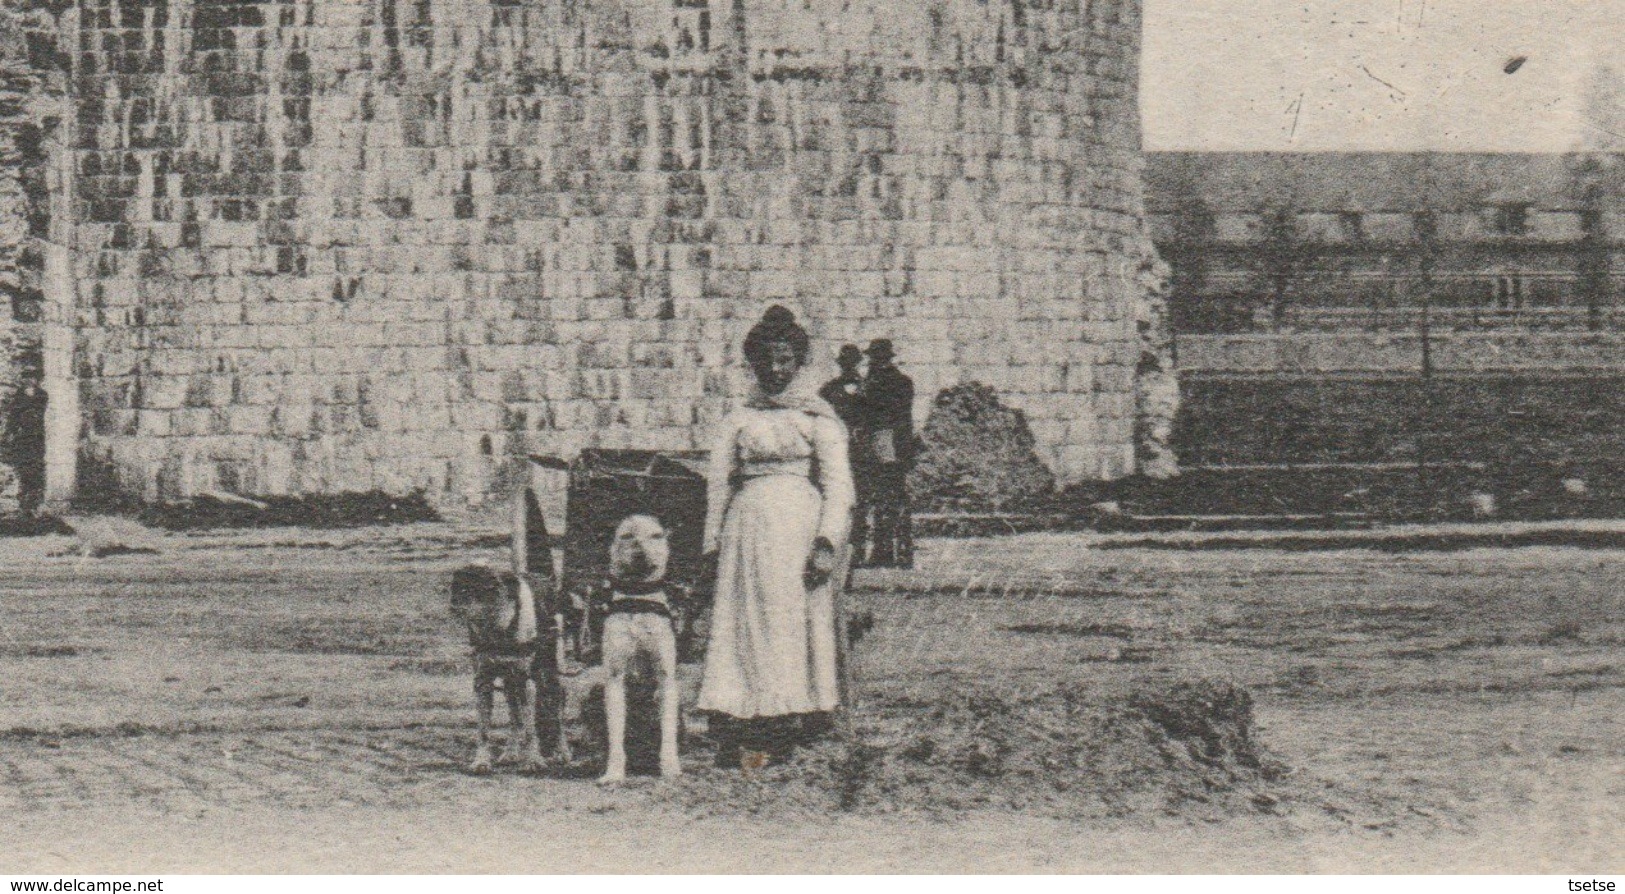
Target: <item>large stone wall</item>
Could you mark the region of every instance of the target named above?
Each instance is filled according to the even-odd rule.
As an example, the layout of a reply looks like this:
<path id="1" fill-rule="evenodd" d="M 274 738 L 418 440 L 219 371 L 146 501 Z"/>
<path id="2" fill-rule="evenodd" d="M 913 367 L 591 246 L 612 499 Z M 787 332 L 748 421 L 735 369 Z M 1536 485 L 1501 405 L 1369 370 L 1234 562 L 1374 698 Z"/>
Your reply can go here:
<path id="1" fill-rule="evenodd" d="M 12 395 L 25 380 L 39 381 L 41 342 L 40 308 L 42 295 L 43 256 L 40 241 L 47 216 L 44 192 L 44 137 L 57 110 L 52 99 L 61 88 L 60 78 L 36 52 L 43 44 L 37 38 L 54 20 L 46 4 L 14 0 L 0 0 L 0 444 L 11 445 L 43 435 L 39 432 L 12 432 Z M 18 483 L 8 450 L 0 449 L 0 512 L 12 512 L 18 507 Z"/>
<path id="2" fill-rule="evenodd" d="M 785 301 L 810 323 L 824 355 L 843 341 L 892 336 L 926 406 L 937 390 L 968 378 L 992 385 L 1027 412 L 1046 457 L 1064 480 L 1125 475 L 1134 469 L 1135 365 L 1141 361 L 1144 279 L 1152 253 L 1142 220 L 1136 105 L 1139 0 L 274 0 L 86 0 L 64 14 L 76 114 L 58 169 L 73 223 L 56 231 L 49 310 L 61 375 L 80 405 L 58 407 L 54 474 L 78 453 L 80 481 L 109 481 L 138 497 L 164 500 L 215 488 L 260 494 L 379 489 L 473 498 L 490 491 L 520 451 L 570 454 L 583 446 L 693 448 L 744 389 L 737 343 L 769 301 Z"/>

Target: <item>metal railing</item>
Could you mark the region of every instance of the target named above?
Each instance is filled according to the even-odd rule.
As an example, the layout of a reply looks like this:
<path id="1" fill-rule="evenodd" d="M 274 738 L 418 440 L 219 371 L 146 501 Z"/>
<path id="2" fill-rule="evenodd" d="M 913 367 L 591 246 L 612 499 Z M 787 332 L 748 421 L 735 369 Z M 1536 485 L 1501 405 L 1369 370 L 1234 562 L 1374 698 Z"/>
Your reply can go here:
<path id="1" fill-rule="evenodd" d="M 1357 331 L 1362 332 L 1413 332 L 1426 325 L 1434 331 L 1492 330 L 1554 332 L 1625 332 L 1625 309 L 1610 307 L 1593 310 L 1585 307 L 1409 306 L 1375 308 L 1351 306 L 1340 307 L 1302 306 L 1287 308 L 1278 315 L 1243 301 L 1202 298 L 1208 304 L 1199 314 L 1176 308 L 1173 317 L 1176 335 L 1261 334 L 1298 331 L 1317 332 Z"/>

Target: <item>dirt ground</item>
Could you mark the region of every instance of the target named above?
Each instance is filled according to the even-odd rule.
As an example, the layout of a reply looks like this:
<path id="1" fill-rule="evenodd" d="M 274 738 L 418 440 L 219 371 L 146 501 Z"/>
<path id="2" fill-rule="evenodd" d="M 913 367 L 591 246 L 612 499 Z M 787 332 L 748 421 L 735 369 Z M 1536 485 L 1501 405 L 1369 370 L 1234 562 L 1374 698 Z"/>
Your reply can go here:
<path id="1" fill-rule="evenodd" d="M 775 811 L 772 804 L 733 804 L 740 780 L 707 767 L 702 748 L 685 755 L 691 775 L 680 782 L 639 781 L 608 791 L 590 783 L 594 753 L 552 778 L 463 773 L 473 736 L 465 644 L 444 609 L 446 572 L 469 559 L 500 557 L 500 531 L 471 521 L 329 532 L 294 529 L 123 536 L 134 549 L 88 559 L 69 536 L 0 541 L 0 810 L 6 817 L 0 872 L 242 872 L 890 871 L 1185 872 L 1619 872 L 1625 868 L 1625 550 L 1600 545 L 1468 548 L 1472 538 L 1419 538 L 1413 551 L 1390 529 L 1374 548 L 1276 549 L 1260 542 L 1071 534 L 925 542 L 917 572 L 860 572 L 852 601 L 876 619 L 859 648 L 863 721 L 905 735 L 936 707 L 974 691 L 1015 700 L 1062 685 L 1100 696 L 1179 679 L 1228 679 L 1252 694 L 1255 740 L 1291 772 L 1273 789 L 1216 781 L 1209 793 L 1151 794 L 1092 812 L 1013 803 L 968 803 L 964 810 L 869 803 L 864 809 Z M 572 684 L 577 707 L 591 695 L 581 679 Z"/>

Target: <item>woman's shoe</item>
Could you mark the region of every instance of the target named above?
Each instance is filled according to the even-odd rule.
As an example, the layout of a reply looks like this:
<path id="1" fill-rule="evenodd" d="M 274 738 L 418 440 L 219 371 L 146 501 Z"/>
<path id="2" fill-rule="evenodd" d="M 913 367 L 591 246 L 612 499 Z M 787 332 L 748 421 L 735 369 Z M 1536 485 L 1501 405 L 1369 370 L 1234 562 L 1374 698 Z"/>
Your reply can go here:
<path id="1" fill-rule="evenodd" d="M 768 752 L 749 750 L 741 750 L 738 766 L 745 773 L 755 772 L 770 766 L 773 762 L 772 755 Z"/>

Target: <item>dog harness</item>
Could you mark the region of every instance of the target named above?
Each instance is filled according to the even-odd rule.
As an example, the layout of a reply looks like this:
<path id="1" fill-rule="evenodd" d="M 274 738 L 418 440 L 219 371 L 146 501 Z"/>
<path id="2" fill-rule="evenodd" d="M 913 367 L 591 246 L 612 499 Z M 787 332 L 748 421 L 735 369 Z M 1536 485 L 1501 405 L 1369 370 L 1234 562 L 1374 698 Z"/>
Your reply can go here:
<path id="1" fill-rule="evenodd" d="M 607 586 L 611 596 L 605 605 L 605 615 L 626 614 L 655 614 L 670 620 L 675 620 L 668 601 L 665 582 L 628 582 L 611 580 Z M 648 598 L 655 596 L 662 598 Z"/>
<path id="2" fill-rule="evenodd" d="M 624 597 L 611 600 L 606 610 L 607 615 L 626 614 L 656 614 L 673 621 L 673 615 L 668 605 L 657 600 L 628 597 Z"/>
<path id="3" fill-rule="evenodd" d="M 492 659 L 511 660 L 532 659 L 541 656 L 544 650 L 544 642 L 540 637 L 526 642 L 488 642 L 476 644 L 476 651 Z"/>

